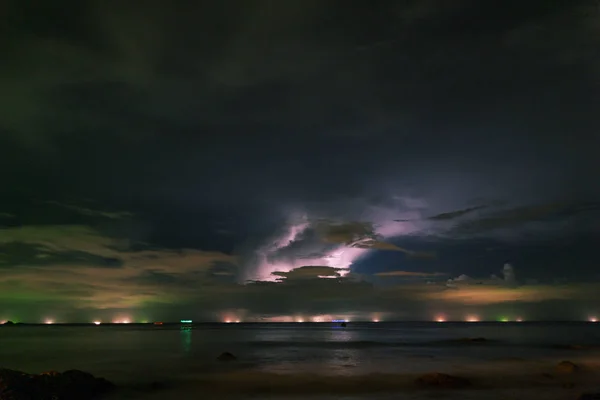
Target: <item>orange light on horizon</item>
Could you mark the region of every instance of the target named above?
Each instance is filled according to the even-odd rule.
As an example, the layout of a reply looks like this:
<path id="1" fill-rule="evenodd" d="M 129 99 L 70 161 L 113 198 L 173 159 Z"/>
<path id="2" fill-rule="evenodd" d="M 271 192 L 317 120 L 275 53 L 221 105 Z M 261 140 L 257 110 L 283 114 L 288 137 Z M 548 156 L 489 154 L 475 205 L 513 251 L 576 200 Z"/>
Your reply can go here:
<path id="1" fill-rule="evenodd" d="M 478 317 L 474 315 L 469 315 L 471 316 L 467 316 L 466 321 L 469 322 L 478 322 L 480 321 Z"/>
<path id="2" fill-rule="evenodd" d="M 43 322 L 46 324 L 52 324 L 55 322 L 51 319 L 47 319 Z"/>
<path id="3" fill-rule="evenodd" d="M 523 322 L 523 318 L 520 317 L 516 319 L 516 322 Z"/>
<path id="4" fill-rule="evenodd" d="M 595 317 L 590 317 L 589 320 L 589 322 L 598 322 L 598 319 Z"/>
<path id="5" fill-rule="evenodd" d="M 435 321 L 440 323 L 445 322 L 446 322 L 446 319 L 443 317 L 437 317 L 435 320 Z"/>

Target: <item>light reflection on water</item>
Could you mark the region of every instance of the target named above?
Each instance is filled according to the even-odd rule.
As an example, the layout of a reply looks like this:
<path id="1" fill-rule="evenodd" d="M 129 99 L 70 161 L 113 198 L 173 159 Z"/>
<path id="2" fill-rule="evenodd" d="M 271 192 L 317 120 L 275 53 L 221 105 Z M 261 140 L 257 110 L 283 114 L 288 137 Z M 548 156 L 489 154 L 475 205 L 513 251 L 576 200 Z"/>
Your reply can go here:
<path id="1" fill-rule="evenodd" d="M 181 341 L 182 349 L 185 354 L 190 353 L 192 348 L 192 331 L 193 327 L 184 325 L 180 327 Z"/>
<path id="2" fill-rule="evenodd" d="M 393 323 L 363 324 L 350 322 L 345 328 L 337 324 L 262 324 L 133 326 L 129 325 L 72 327 L 52 326 L 0 328 L 0 360 L 4 360 L 2 367 L 36 373 L 48 370 L 82 369 L 121 384 L 176 380 L 195 382 L 209 373 L 225 374 L 234 371 L 239 380 L 230 384 L 243 390 L 245 385 L 254 383 L 252 374 L 259 374 L 257 380 L 269 378 L 268 372 L 293 374 L 286 378 L 300 386 L 310 385 L 315 375 L 325 377 L 323 382 L 354 382 L 354 376 L 366 376 L 371 373 L 390 373 L 393 381 L 407 374 L 436 371 L 463 374 L 492 370 L 491 376 L 499 376 L 495 369 L 504 368 L 512 374 L 517 367 L 529 371 L 550 367 L 565 357 L 565 350 L 553 348 L 552 344 L 581 344 L 600 345 L 600 324 L 592 324 L 468 323 Z M 568 358 L 578 364 L 600 365 L 600 349 L 587 352 L 569 352 Z M 448 345 L 448 339 L 483 336 L 491 341 L 472 345 Z M 235 363 L 220 363 L 215 358 L 225 350 L 239 357 Z M 186 393 L 187 387 L 183 387 L 183 393 L 190 397 L 179 397 L 172 393 L 157 393 L 158 398 L 199 398 L 197 393 Z"/>
<path id="3" fill-rule="evenodd" d="M 339 374 L 344 374 L 352 371 L 348 370 L 358 366 L 362 357 L 361 353 L 363 350 L 352 348 L 340 348 L 336 349 L 332 349 L 326 363 L 328 367 L 334 369 Z M 331 332 L 331 340 L 337 342 L 345 342 L 347 343 L 359 340 L 357 331 L 337 326 L 333 326 Z"/>
<path id="4" fill-rule="evenodd" d="M 119 380 L 130 371 L 142 376 L 169 374 L 197 368 L 210 370 L 215 366 L 224 366 L 216 361 L 217 355 L 227 351 L 237 356 L 240 361 L 230 366 L 247 365 L 262 371 L 292 372 L 304 371 L 337 374 L 383 372 L 402 372 L 443 368 L 440 363 L 459 363 L 465 359 L 469 365 L 480 359 L 564 357 L 564 353 L 543 344 L 600 344 L 600 324 L 581 324 L 577 325 L 513 323 L 483 324 L 475 323 L 453 324 L 397 324 L 393 323 L 361 324 L 349 322 L 346 328 L 331 324 L 234 324 L 218 326 L 197 325 L 191 326 L 112 326 L 66 327 L 54 325 L 35 327 L 0 328 L 0 360 L 6 360 L 2 367 L 34 372 L 53 370 L 80 369 Z M 485 337 L 492 341 L 474 346 L 443 346 L 445 340 L 462 337 Z M 582 354 L 590 357 L 600 355 L 600 351 Z"/>

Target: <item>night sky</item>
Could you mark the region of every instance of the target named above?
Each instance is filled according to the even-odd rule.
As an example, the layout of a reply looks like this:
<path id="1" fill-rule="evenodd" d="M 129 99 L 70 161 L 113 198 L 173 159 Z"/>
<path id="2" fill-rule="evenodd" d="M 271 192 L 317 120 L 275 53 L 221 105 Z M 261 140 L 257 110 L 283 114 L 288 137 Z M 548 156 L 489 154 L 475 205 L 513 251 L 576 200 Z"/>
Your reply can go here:
<path id="1" fill-rule="evenodd" d="M 557 0 L 269 1 L 207 1 L 7 0 L 0 9 L 0 321 L 57 321 L 250 320 L 407 319 L 522 318 L 527 319 L 600 317 L 600 111 L 600 6 L 598 1 Z"/>

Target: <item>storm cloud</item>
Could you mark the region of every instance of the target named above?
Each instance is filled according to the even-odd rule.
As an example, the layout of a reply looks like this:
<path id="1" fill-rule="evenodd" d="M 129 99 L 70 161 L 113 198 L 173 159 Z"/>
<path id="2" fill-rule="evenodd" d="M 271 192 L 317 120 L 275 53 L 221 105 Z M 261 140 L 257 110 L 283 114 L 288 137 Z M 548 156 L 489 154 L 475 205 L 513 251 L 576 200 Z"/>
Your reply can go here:
<path id="1" fill-rule="evenodd" d="M 522 4 L 500 1 L 404 1 L 366 5 L 337 1 L 229 1 L 211 4 L 144 2 L 144 8 L 115 1 L 9 1 L 5 3 L 0 38 L 0 196 L 0 316 L 16 313 L 36 320 L 51 312 L 80 319 L 120 316 L 169 319 L 195 310 L 204 319 L 267 317 L 307 318 L 311 315 L 395 313 L 397 318 L 429 318 L 435 310 L 480 307 L 495 311 L 518 306 L 532 315 L 547 316 L 548 305 L 563 302 L 571 318 L 599 305 L 592 289 L 598 280 L 596 243 L 600 233 L 598 131 L 600 21 L 596 1 L 532 1 Z M 516 268 L 519 285 L 447 288 L 447 279 L 465 275 L 485 281 L 509 262 Z"/>

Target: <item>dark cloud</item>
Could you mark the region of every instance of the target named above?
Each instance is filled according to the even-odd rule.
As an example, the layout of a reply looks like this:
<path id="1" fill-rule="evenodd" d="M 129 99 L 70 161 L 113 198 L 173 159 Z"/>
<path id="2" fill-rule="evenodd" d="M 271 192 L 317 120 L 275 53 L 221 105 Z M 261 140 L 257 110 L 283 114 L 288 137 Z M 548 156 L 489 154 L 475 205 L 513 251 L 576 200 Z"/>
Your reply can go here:
<path id="1" fill-rule="evenodd" d="M 132 216 L 132 214 L 128 212 L 110 211 L 105 211 L 97 210 L 75 205 L 63 204 L 54 201 L 50 201 L 46 203 L 61 207 L 86 216 L 97 217 L 101 217 L 111 219 L 118 219 L 127 218 Z"/>
<path id="2" fill-rule="evenodd" d="M 434 221 L 441 220 L 450 220 L 464 216 L 478 210 L 485 208 L 487 206 L 479 206 L 475 207 L 471 207 L 466 209 L 454 211 L 452 212 L 443 213 L 430 217 L 429 218 L 429 219 Z"/>
<path id="3" fill-rule="evenodd" d="M 530 223 L 539 223 L 561 221 L 568 220 L 569 218 L 581 216 L 591 218 L 597 218 L 600 204 L 596 202 L 587 202 L 579 204 L 559 203 L 537 204 L 539 205 L 517 207 L 506 209 L 494 210 L 475 219 L 464 221 L 455 227 L 457 233 L 473 233 L 518 227 Z"/>
<path id="4" fill-rule="evenodd" d="M 341 277 L 340 271 L 347 271 L 340 268 L 336 268 L 321 266 L 303 266 L 292 270 L 287 272 L 275 271 L 271 274 L 281 277 L 280 280 L 287 282 L 292 280 L 305 279 L 333 278 L 337 278 Z"/>
<path id="5" fill-rule="evenodd" d="M 158 286 L 173 285 L 183 287 L 197 285 L 198 282 L 190 281 L 189 276 L 182 276 L 175 274 L 163 272 L 156 270 L 149 269 L 142 272 L 136 277 L 130 278 L 130 281 L 136 284 L 154 286 Z"/>
<path id="6" fill-rule="evenodd" d="M 384 277 L 397 277 L 420 278 L 432 278 L 445 276 L 449 275 L 447 273 L 443 273 L 435 272 L 431 273 L 429 272 L 407 271 L 401 271 L 395 270 L 397 271 L 392 271 L 382 272 L 374 274 L 375 276 Z"/>
<path id="7" fill-rule="evenodd" d="M 347 310 L 414 310 L 418 315 L 439 300 L 457 307 L 469 294 L 446 294 L 446 287 L 422 287 L 408 279 L 437 273 L 486 279 L 505 263 L 513 263 L 524 280 L 579 282 L 589 278 L 597 261 L 599 174 L 597 110 L 600 72 L 598 6 L 593 0 L 508 2 L 422 0 L 368 4 L 336 1 L 245 1 L 186 3 L 145 2 L 143 7 L 116 1 L 8 1 L 2 6 L 6 17 L 0 25 L 0 180 L 0 281 L 8 308 L 42 311 L 29 299 L 19 308 L 17 298 L 51 299 L 51 286 L 60 298 L 53 303 L 60 312 L 91 315 L 98 304 L 120 316 L 131 310 L 202 310 L 207 318 L 227 308 L 247 315 L 290 315 L 294 310 L 319 313 Z M 574 295 L 573 305 L 584 301 L 568 288 L 555 298 L 552 286 L 532 288 L 485 288 L 473 298 L 489 307 L 514 302 L 550 304 Z"/>
<path id="8" fill-rule="evenodd" d="M 0 245 L 0 267 L 7 267 L 11 268 L 17 266 L 50 266 L 58 264 L 63 265 L 75 265 L 84 267 L 88 266 L 102 268 L 122 268 L 122 263 L 120 259 L 112 257 L 105 257 L 81 251 L 56 251 L 52 249 L 41 246 L 18 242 L 9 242 Z"/>

